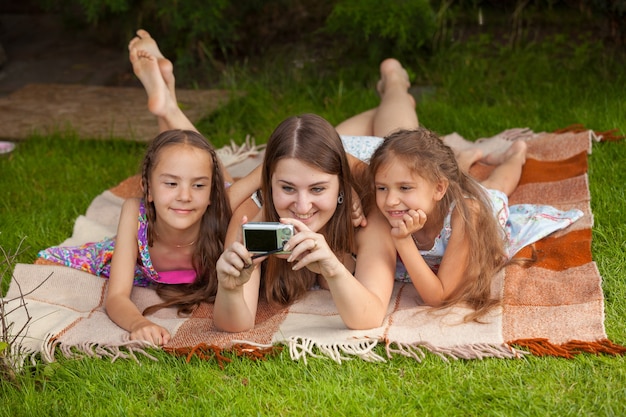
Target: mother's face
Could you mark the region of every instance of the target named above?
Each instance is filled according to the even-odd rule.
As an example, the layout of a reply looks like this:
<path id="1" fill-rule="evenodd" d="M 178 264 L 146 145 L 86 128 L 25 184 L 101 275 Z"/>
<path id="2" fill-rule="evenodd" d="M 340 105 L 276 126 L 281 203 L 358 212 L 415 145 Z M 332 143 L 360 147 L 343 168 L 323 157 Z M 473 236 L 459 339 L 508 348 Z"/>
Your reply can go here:
<path id="1" fill-rule="evenodd" d="M 339 180 L 337 175 L 326 173 L 295 158 L 284 158 L 277 162 L 271 181 L 273 202 L 278 215 L 285 218 L 294 218 L 304 223 L 313 231 L 318 232 L 322 230 L 335 213 L 339 191 Z"/>

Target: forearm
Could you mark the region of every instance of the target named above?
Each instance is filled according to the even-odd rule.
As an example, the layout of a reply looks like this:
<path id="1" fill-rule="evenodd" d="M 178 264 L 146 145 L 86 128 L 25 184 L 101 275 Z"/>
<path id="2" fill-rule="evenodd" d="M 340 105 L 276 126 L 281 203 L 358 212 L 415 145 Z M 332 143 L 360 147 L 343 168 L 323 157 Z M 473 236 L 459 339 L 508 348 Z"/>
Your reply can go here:
<path id="1" fill-rule="evenodd" d="M 118 326 L 131 333 L 140 327 L 144 324 L 152 322 L 142 315 L 135 304 L 128 297 L 118 296 L 110 296 L 105 301 L 105 307 L 107 314 Z"/>
<path id="2" fill-rule="evenodd" d="M 252 194 L 261 187 L 261 172 L 262 166 L 258 166 L 246 176 L 236 180 L 228 190 L 229 200 L 232 210 L 236 210 L 242 203 L 249 199 Z"/>
<path id="3" fill-rule="evenodd" d="M 325 277 L 332 296 L 339 313 L 346 326 L 351 329 L 368 329 L 378 327 L 381 325 L 386 313 L 386 306 L 379 297 L 367 288 L 360 282 L 344 267 L 344 268 L 332 277 Z"/>
<path id="4" fill-rule="evenodd" d="M 431 306 L 439 306 L 445 299 L 445 294 L 443 284 L 439 278 L 430 268 L 423 258 L 421 254 L 410 236 L 398 239 L 394 238 L 394 244 L 399 255 L 408 273 L 415 288 L 426 305 Z"/>
<path id="5" fill-rule="evenodd" d="M 226 289 L 219 284 L 214 304 L 213 318 L 215 326 L 221 330 L 229 332 L 238 332 L 248 330 L 254 327 L 255 321 L 256 311 L 252 312 L 245 300 L 243 286 L 239 286 L 232 289 Z"/>

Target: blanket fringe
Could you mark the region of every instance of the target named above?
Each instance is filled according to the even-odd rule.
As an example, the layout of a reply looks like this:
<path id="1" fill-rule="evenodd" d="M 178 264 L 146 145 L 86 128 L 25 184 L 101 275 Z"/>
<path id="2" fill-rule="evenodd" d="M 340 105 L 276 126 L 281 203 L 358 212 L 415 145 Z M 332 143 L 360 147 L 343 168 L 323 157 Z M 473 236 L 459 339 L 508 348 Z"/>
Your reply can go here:
<path id="1" fill-rule="evenodd" d="M 291 359 L 296 361 L 302 359 L 306 365 L 307 357 L 320 358 L 329 358 L 340 364 L 343 361 L 350 360 L 356 357 L 369 362 L 386 362 L 383 357 L 374 352 L 374 348 L 378 345 L 378 340 L 362 340 L 351 343 L 333 343 L 329 344 L 316 342 L 308 338 L 293 336 L 287 342 Z"/>
<path id="2" fill-rule="evenodd" d="M 159 349 L 155 345 L 145 342 L 132 340 L 118 345 L 108 345 L 90 342 L 81 343 L 76 345 L 63 344 L 59 342 L 54 335 L 48 335 L 42 344 L 41 355 L 43 361 L 47 363 L 51 363 L 55 361 L 55 353 L 57 350 L 62 353 L 65 358 L 72 359 L 79 359 L 84 357 L 99 358 L 110 358 L 112 363 L 118 359 L 132 359 L 139 364 L 139 360 L 136 354 L 140 354 L 156 362 L 157 358 L 147 352 L 146 348 L 152 348 Z"/>
<path id="3" fill-rule="evenodd" d="M 606 354 L 616 356 L 620 356 L 626 354 L 626 347 L 614 343 L 607 339 L 603 339 L 593 342 L 576 340 L 572 340 L 563 344 L 554 344 L 545 338 L 535 338 L 531 339 L 520 339 L 510 342 L 511 345 L 515 345 L 523 347 L 529 350 L 529 352 L 536 356 L 549 356 L 566 358 L 570 359 L 579 354 L 584 353 L 589 353 L 597 355 Z"/>
<path id="4" fill-rule="evenodd" d="M 164 351 L 179 357 L 182 356 L 186 357 L 186 362 L 189 363 L 194 356 L 202 360 L 208 361 L 214 359 L 217 361 L 218 365 L 221 369 L 224 369 L 224 363 L 230 363 L 232 360 L 222 355 L 223 349 L 216 345 L 210 345 L 206 343 L 201 343 L 192 347 L 164 348 Z"/>
<path id="5" fill-rule="evenodd" d="M 447 362 L 451 359 L 455 360 L 462 359 L 506 358 L 520 358 L 529 353 L 524 351 L 516 349 L 507 344 L 476 344 L 447 347 L 437 347 L 427 342 L 413 343 L 386 342 L 386 347 L 387 357 L 392 358 L 394 354 L 410 357 L 421 363 L 428 351 Z"/>
<path id="6" fill-rule="evenodd" d="M 572 124 L 572 125 L 559 129 L 555 130 L 554 133 L 578 133 L 588 131 L 590 131 L 590 134 L 594 140 L 599 141 L 618 141 L 623 139 L 626 137 L 623 135 L 618 135 L 619 129 L 616 128 L 605 131 L 594 131 L 587 128 L 582 124 Z"/>
<path id="7" fill-rule="evenodd" d="M 164 348 L 164 351 L 177 356 L 185 356 L 188 364 L 193 357 L 207 361 L 215 359 L 221 369 L 224 369 L 224 364 L 232 362 L 230 358 L 226 357 L 223 353 L 227 352 L 231 352 L 240 357 L 245 357 L 254 360 L 264 360 L 269 356 L 273 356 L 282 350 L 282 347 L 270 345 L 261 345 L 245 342 L 233 344 L 229 349 L 224 349 L 216 345 L 210 345 L 206 343 L 201 343 L 192 347 Z"/>
<path id="8" fill-rule="evenodd" d="M 265 148 L 266 144 L 256 145 L 255 140 L 250 135 L 246 135 L 243 145 L 238 145 L 231 139 L 230 145 L 226 145 L 215 151 L 225 168 L 243 161 L 247 158 L 257 156 L 261 150 Z"/>

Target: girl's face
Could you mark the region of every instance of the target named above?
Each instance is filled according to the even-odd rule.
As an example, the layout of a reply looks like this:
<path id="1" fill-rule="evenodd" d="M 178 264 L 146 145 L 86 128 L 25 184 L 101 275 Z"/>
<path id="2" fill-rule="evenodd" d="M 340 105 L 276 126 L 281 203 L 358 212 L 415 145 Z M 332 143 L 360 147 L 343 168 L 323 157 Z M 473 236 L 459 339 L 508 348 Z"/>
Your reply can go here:
<path id="1" fill-rule="evenodd" d="M 149 201 L 154 203 L 156 211 L 157 223 L 166 224 L 175 229 L 184 230 L 197 225 L 210 204 L 212 172 L 212 158 L 208 152 L 188 145 L 176 144 L 167 147 L 161 150 L 156 163 L 151 172 L 148 194 Z"/>
<path id="2" fill-rule="evenodd" d="M 271 181 L 273 200 L 276 211 L 281 218 L 294 218 L 306 224 L 312 231 L 317 232 L 323 229 L 335 212 L 339 193 L 339 180 L 337 175 L 326 173 L 295 158 L 284 158 L 277 162 Z"/>
<path id="3" fill-rule="evenodd" d="M 433 212 L 437 204 L 445 194 L 447 188 L 444 182 L 433 183 L 414 173 L 403 163 L 398 161 L 381 166 L 375 175 L 376 205 L 392 225 L 402 220 L 403 215 L 409 211 L 421 209 L 428 216 Z"/>

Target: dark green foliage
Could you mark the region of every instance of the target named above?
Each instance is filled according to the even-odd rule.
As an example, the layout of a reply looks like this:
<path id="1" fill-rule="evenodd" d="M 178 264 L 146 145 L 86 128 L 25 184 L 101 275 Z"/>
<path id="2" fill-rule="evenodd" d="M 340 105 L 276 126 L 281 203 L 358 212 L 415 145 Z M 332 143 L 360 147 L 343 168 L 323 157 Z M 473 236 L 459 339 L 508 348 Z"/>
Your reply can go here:
<path id="1" fill-rule="evenodd" d="M 391 0 L 382 2 L 377 0 L 338 0 L 326 23 L 326 31 L 341 36 L 345 49 L 355 54 L 367 54 L 372 61 L 379 61 L 388 56 L 404 57 L 419 50 L 422 46 L 430 42 L 436 28 L 435 15 L 428 0 Z"/>
<path id="2" fill-rule="evenodd" d="M 605 17 L 607 23 L 608 35 L 614 42 L 620 46 L 624 46 L 626 43 L 626 1 L 622 0 L 588 0 L 590 6 L 594 10 Z"/>
<path id="3" fill-rule="evenodd" d="M 182 1 L 164 0 L 37 0 L 45 10 L 61 14 L 69 27 L 89 30 L 99 41 L 123 47 L 139 27 L 148 30 L 159 42 L 159 47 L 167 57 L 176 62 L 178 74 L 186 78 L 193 78 L 201 82 L 215 80 L 206 75 L 220 71 L 228 64 L 236 60 L 244 61 L 251 55 L 261 55 L 272 45 L 282 45 L 313 34 L 322 26 L 332 7 L 333 0 L 211 0 L 186 0 Z"/>
<path id="4" fill-rule="evenodd" d="M 568 28 L 574 34 L 581 30 L 592 30 L 597 37 L 622 49 L 626 41 L 626 0 L 302 0 L 54 0 L 35 0 L 46 9 L 61 13 L 72 27 L 88 28 L 99 41 L 123 48 L 138 28 L 144 28 L 153 34 L 165 56 L 175 61 L 178 78 L 186 87 L 212 85 L 218 80 L 220 72 L 230 64 L 257 61 L 272 50 L 281 49 L 287 55 L 294 53 L 299 43 L 307 42 L 307 59 L 325 58 L 333 62 L 351 59 L 365 60 L 372 66 L 391 55 L 406 63 L 413 63 L 472 35 L 489 33 L 502 43 L 515 48 L 521 48 L 558 26 Z"/>

